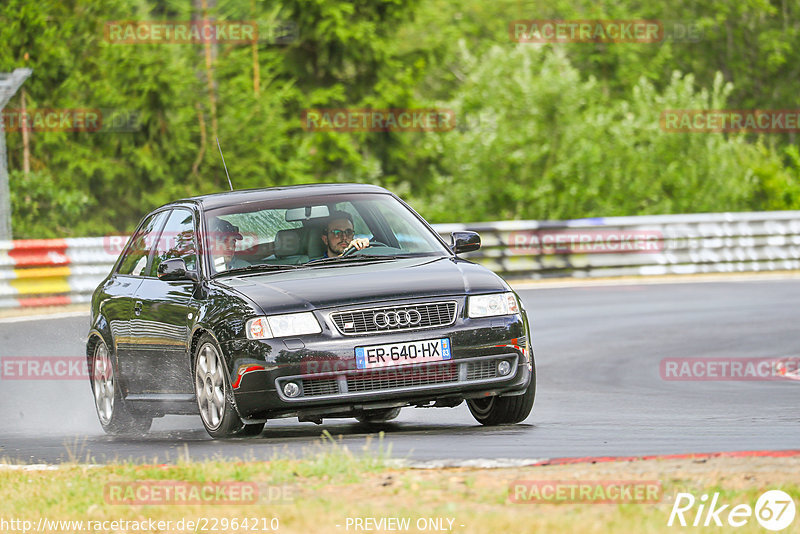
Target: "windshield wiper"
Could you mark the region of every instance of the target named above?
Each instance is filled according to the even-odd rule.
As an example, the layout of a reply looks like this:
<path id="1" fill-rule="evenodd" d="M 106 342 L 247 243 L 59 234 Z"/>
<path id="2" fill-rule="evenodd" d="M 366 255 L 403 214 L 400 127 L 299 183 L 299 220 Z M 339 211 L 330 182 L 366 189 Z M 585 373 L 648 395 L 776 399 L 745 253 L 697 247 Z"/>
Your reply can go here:
<path id="1" fill-rule="evenodd" d="M 238 274 L 254 272 L 273 271 L 279 271 L 297 269 L 299 265 L 285 265 L 263 264 L 258 264 L 242 267 L 229 269 L 213 275 L 212 278 L 234 274 Z"/>
<path id="2" fill-rule="evenodd" d="M 416 258 L 422 256 L 422 254 L 416 253 L 401 253 L 397 254 L 361 254 L 355 257 L 363 257 L 373 259 L 383 258 L 390 259 L 399 259 Z"/>
<path id="3" fill-rule="evenodd" d="M 364 254 L 358 254 L 360 255 L 338 256 L 323 258 L 312 260 L 304 264 L 304 266 L 315 266 L 335 263 L 352 262 L 364 261 L 385 260 L 390 260 L 405 256 L 399 255 L 386 255 Z"/>

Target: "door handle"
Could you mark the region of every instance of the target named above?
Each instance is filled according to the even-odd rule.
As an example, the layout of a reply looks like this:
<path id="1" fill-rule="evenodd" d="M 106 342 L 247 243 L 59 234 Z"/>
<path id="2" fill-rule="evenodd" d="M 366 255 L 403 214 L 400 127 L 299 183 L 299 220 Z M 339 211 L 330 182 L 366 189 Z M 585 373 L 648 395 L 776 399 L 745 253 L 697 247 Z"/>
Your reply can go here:
<path id="1" fill-rule="evenodd" d="M 143 304 L 142 301 L 136 301 L 135 305 L 134 306 L 134 311 L 135 315 L 139 316 L 143 308 Z"/>

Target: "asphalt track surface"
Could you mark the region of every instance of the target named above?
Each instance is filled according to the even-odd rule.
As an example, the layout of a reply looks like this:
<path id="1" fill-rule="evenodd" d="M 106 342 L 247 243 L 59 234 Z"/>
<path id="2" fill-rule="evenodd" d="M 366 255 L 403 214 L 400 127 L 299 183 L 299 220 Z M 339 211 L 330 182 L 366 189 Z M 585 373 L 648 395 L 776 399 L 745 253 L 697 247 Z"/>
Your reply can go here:
<path id="1" fill-rule="evenodd" d="M 464 404 L 456 408 L 404 409 L 397 421 L 378 427 L 385 432 L 384 446 L 391 446 L 391 457 L 414 460 L 523 459 L 609 455 L 636 455 L 749 450 L 800 449 L 800 381 L 664 381 L 659 374 L 659 362 L 664 358 L 774 358 L 800 355 L 800 280 L 758 280 L 752 281 L 603 286 L 520 290 L 533 324 L 532 334 L 538 372 L 538 389 L 533 413 L 522 425 L 488 428 L 477 425 Z M 324 429 L 354 452 L 362 451 L 369 435 L 376 447 L 375 431 L 350 419 L 330 419 L 321 426 L 289 420 L 270 421 L 259 438 L 212 441 L 204 431 L 198 416 L 169 416 L 155 421 L 150 435 L 137 439 L 105 437 L 97 421 L 89 384 L 84 380 L 0 380 L 0 459 L 26 463 L 75 461 L 97 463 L 119 460 L 168 463 L 188 454 L 191 458 L 268 459 L 277 453 L 299 455 L 315 450 Z M 89 315 L 0 323 L 0 356 L 77 356 L 83 354 Z"/>

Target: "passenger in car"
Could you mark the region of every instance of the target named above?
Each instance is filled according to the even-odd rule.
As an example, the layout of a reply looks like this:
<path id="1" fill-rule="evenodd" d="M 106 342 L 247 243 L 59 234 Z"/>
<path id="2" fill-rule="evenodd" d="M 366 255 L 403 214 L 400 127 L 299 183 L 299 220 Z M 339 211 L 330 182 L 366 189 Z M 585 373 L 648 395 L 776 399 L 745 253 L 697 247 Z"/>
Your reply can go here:
<path id="1" fill-rule="evenodd" d="M 324 228 L 321 237 L 326 249 L 322 258 L 340 256 L 348 247 L 353 247 L 359 251 L 370 246 L 369 238 L 355 238 L 353 219 L 350 213 L 343 211 L 333 211 L 328 218 L 328 222 Z"/>
<path id="2" fill-rule="evenodd" d="M 211 232 L 209 245 L 211 249 L 213 261 L 213 265 L 216 272 L 220 272 L 231 269 L 246 267 L 251 264 L 235 256 L 236 246 L 236 242 L 244 239 L 238 227 L 223 219 L 216 217 L 211 220 Z"/>

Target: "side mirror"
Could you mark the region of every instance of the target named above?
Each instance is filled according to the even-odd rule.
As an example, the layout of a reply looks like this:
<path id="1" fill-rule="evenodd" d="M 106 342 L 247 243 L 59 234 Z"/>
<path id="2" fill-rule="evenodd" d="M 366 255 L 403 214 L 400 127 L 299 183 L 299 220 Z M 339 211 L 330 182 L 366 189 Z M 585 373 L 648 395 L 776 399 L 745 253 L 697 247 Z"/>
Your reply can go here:
<path id="1" fill-rule="evenodd" d="M 158 266 L 157 271 L 157 275 L 160 280 L 169 281 L 190 280 L 194 282 L 200 281 L 196 271 L 188 271 L 184 260 L 180 258 L 173 258 L 162 261 Z"/>
<path id="2" fill-rule="evenodd" d="M 451 248 L 455 254 L 463 253 L 478 250 L 481 245 L 481 239 L 478 233 L 467 231 L 462 231 L 460 232 L 453 232 L 451 235 Z"/>

